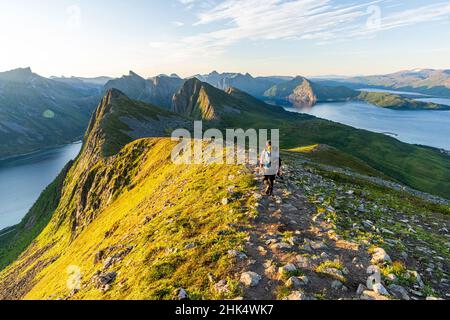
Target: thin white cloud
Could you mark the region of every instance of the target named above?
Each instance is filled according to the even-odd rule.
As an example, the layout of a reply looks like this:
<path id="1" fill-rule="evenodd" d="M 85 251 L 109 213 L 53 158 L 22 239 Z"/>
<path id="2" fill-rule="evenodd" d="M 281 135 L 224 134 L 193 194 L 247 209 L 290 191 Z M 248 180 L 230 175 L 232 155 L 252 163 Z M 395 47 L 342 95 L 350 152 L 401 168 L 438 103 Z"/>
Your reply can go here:
<path id="1" fill-rule="evenodd" d="M 194 26 L 185 26 L 193 35 L 180 38 L 172 38 L 151 42 L 143 51 L 143 60 L 150 56 L 155 63 L 171 66 L 175 63 L 183 63 L 196 64 L 206 63 L 222 56 L 231 46 L 247 41 L 252 41 L 270 46 L 272 41 L 276 40 L 297 41 L 307 41 L 319 44 L 374 37 L 381 32 L 425 22 L 443 20 L 450 15 L 450 1 L 423 6 L 401 11 L 399 6 L 394 12 L 391 0 L 371 0 L 343 5 L 333 0 L 210 0 L 203 1 L 197 0 L 177 0 L 191 9 L 195 7 L 197 20 Z M 197 31 L 206 29 L 211 31 Z"/>
<path id="2" fill-rule="evenodd" d="M 198 20 L 194 25 L 198 27 L 220 22 L 221 26 L 214 31 L 201 33 L 181 40 L 186 46 L 193 45 L 201 48 L 221 52 L 228 46 L 243 40 L 279 40 L 294 39 L 313 40 L 319 43 L 336 40 L 370 37 L 379 32 L 426 22 L 445 19 L 450 15 L 450 1 L 419 7 L 403 11 L 391 13 L 391 9 L 383 10 L 382 5 L 386 0 L 370 1 L 362 3 L 343 5 L 331 0 L 225 0 L 213 5 L 209 1 L 209 6 L 198 14 Z M 198 0 L 179 0 L 180 2 L 191 5 Z"/>

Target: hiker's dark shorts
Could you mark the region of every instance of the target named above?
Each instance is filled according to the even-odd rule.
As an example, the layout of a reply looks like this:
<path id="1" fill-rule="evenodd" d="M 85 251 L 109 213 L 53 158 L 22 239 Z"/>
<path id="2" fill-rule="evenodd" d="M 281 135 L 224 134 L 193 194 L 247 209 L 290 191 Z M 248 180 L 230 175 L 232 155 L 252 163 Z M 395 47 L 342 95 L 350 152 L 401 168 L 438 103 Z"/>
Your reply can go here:
<path id="1" fill-rule="evenodd" d="M 266 175 L 265 174 L 264 179 L 263 181 L 267 181 L 272 184 L 274 183 L 275 179 L 275 175 Z"/>

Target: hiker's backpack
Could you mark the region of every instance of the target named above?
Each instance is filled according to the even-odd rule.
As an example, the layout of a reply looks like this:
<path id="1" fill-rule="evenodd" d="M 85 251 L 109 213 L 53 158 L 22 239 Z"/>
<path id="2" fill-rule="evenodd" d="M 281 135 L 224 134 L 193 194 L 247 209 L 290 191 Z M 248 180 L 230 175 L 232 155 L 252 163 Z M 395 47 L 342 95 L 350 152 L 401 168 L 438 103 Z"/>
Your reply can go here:
<path id="1" fill-rule="evenodd" d="M 265 149 L 263 159 L 263 164 L 264 168 L 268 169 L 271 168 L 271 151 L 270 153 L 267 149 L 266 151 Z"/>

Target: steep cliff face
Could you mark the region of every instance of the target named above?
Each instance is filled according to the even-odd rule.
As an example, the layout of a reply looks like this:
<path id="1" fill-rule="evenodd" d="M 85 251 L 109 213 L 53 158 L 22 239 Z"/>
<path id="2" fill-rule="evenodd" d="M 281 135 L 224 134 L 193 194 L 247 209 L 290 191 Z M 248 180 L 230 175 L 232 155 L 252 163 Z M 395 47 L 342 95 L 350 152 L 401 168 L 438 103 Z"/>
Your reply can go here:
<path id="1" fill-rule="evenodd" d="M 222 90 L 226 90 L 230 88 L 236 88 L 240 90 L 244 91 L 256 97 L 262 97 L 265 91 L 273 86 L 292 79 L 293 78 L 286 77 L 287 79 L 280 77 L 254 77 L 248 73 L 244 74 L 238 73 L 219 73 L 215 71 L 208 74 L 195 76 L 200 80 Z"/>
<path id="2" fill-rule="evenodd" d="M 302 79 L 301 84 L 294 89 L 292 93 L 288 97 L 288 101 L 292 103 L 295 107 L 311 107 L 317 103 L 317 96 L 313 89 L 311 84 L 307 79 Z"/>
<path id="3" fill-rule="evenodd" d="M 320 102 L 325 102 L 329 101 L 336 102 L 349 100 L 358 97 L 358 92 L 348 88 L 341 86 L 332 87 L 319 84 L 299 76 L 290 81 L 284 82 L 274 86 L 265 92 L 264 96 L 269 100 L 279 104 L 290 105 L 300 108 L 311 107 Z"/>
<path id="4" fill-rule="evenodd" d="M 170 77 L 162 75 L 154 77 L 149 79 L 145 79 L 134 72 L 130 71 L 129 75 L 123 77 L 119 79 L 112 80 L 106 83 L 104 90 L 106 92 L 110 89 L 118 89 L 132 99 L 156 105 L 166 109 L 170 109 L 173 95 L 178 91 L 183 84 L 184 80 L 177 77 Z"/>
<path id="5" fill-rule="evenodd" d="M 157 76 L 149 79 L 152 89 L 152 98 L 149 102 L 158 106 L 165 107 L 163 108 L 170 109 L 174 94 L 183 86 L 184 80 L 178 77 L 173 75 L 169 77 L 167 76 Z"/>
<path id="6" fill-rule="evenodd" d="M 174 95 L 172 105 L 172 111 L 195 119 L 216 120 L 220 120 L 221 108 L 219 104 L 214 103 L 214 97 L 210 94 L 218 94 L 218 91 L 213 88 L 209 85 L 195 78 L 186 81 L 181 89 Z M 227 95 L 224 92 L 223 95 Z"/>
<path id="7" fill-rule="evenodd" d="M 302 77 L 297 77 L 290 81 L 274 86 L 265 92 L 264 96 L 271 100 L 285 104 L 291 104 L 297 107 L 310 107 L 314 105 L 317 101 L 317 96 L 313 89 L 311 82 L 306 79 Z"/>
<path id="8" fill-rule="evenodd" d="M 190 123 L 180 115 L 171 112 L 156 106 L 138 101 L 132 100 L 120 91 L 116 89 L 111 89 L 105 95 L 93 116 L 90 123 L 84 139 L 85 143 L 83 150 L 93 158 L 97 157 L 98 155 L 109 156 L 116 154 L 123 146 L 132 141 L 140 138 L 149 137 L 161 137 L 170 136 L 172 130 L 182 127 L 191 127 Z"/>

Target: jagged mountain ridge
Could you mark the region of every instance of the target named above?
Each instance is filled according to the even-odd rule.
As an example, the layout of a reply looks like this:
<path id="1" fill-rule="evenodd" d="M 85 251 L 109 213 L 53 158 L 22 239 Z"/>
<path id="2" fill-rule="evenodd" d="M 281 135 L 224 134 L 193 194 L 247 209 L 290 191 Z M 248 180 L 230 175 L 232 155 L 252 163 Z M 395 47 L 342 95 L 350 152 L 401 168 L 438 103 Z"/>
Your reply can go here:
<path id="1" fill-rule="evenodd" d="M 184 80 L 178 77 L 160 75 L 149 79 L 145 79 L 132 71 L 130 71 L 129 75 L 124 76 L 121 78 L 108 81 L 104 87 L 105 92 L 110 89 L 113 88 L 120 90 L 128 96 L 133 99 L 160 106 L 170 110 L 171 107 L 173 95 L 178 91 L 184 82 Z"/>
<path id="2" fill-rule="evenodd" d="M 200 80 L 225 91 L 230 88 L 236 88 L 240 90 L 244 91 L 256 97 L 262 97 L 265 91 L 271 87 L 275 85 L 292 79 L 289 77 L 254 77 L 248 73 L 244 74 L 238 73 L 219 73 L 216 71 L 211 72 L 211 73 L 203 75 L 199 75 L 193 76 Z"/>
<path id="3" fill-rule="evenodd" d="M 231 73 L 219 73 L 215 71 L 209 74 L 200 75 L 184 80 L 176 76 L 170 76 L 162 75 L 146 80 L 133 72 L 129 75 L 109 82 L 105 88 L 118 88 L 134 99 L 163 106 L 168 109 L 174 109 L 173 101 L 181 98 L 178 92 L 186 81 L 190 83 L 193 78 L 223 91 L 235 88 L 273 105 L 302 108 L 312 108 L 316 103 L 327 102 L 364 101 L 380 107 L 407 110 L 447 110 L 446 106 L 414 101 L 410 98 L 388 93 L 375 93 L 365 94 L 353 89 L 353 85 L 348 86 L 334 82 L 330 83 L 326 80 L 320 79 L 313 81 L 302 76 L 292 77 L 253 77 L 249 74 Z"/>
<path id="4" fill-rule="evenodd" d="M 186 118 L 156 106 L 133 100 L 117 89 L 110 89 L 106 94 L 97 108 L 89 124 L 84 140 L 84 145 L 83 150 L 88 150 L 92 157 L 96 158 L 99 156 L 110 156 L 116 154 L 125 145 L 134 140 L 146 137 L 163 137 L 170 136 L 170 129 L 181 128 L 190 128 L 191 125 Z"/>
<path id="5" fill-rule="evenodd" d="M 204 82 L 202 82 L 196 78 L 187 80 L 180 91 L 175 94 L 173 100 L 172 111 L 179 113 L 198 120 L 202 119 L 207 120 L 224 120 L 235 115 L 242 115 L 245 113 L 251 113 L 255 116 L 265 116 L 269 113 L 274 114 L 278 113 L 283 114 L 282 108 L 269 106 L 253 97 L 235 88 L 229 88 L 225 91 L 220 90 Z"/>

